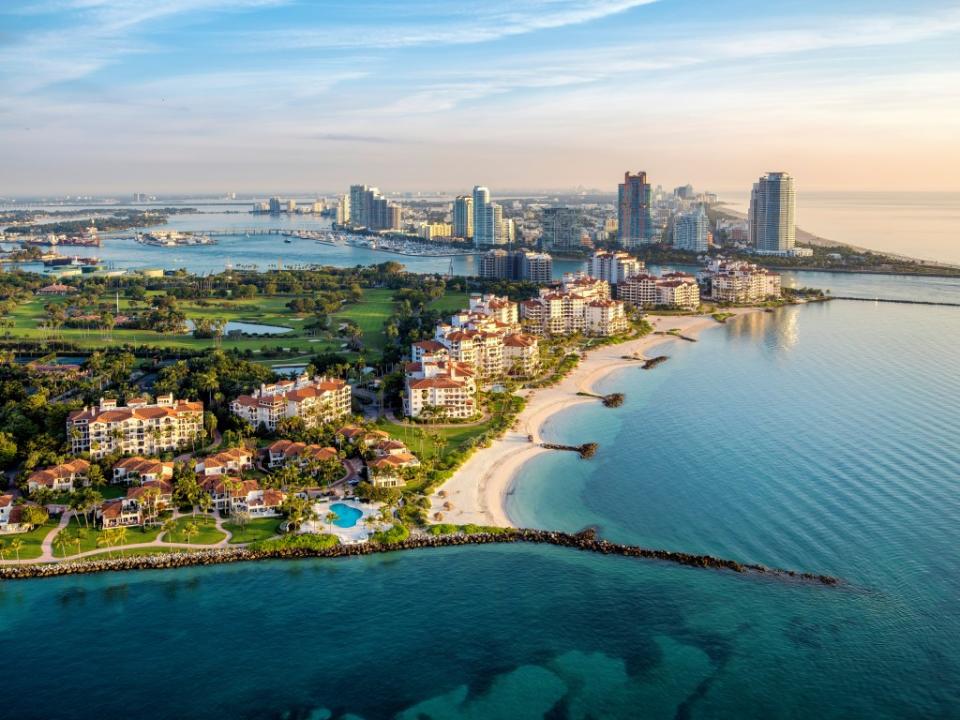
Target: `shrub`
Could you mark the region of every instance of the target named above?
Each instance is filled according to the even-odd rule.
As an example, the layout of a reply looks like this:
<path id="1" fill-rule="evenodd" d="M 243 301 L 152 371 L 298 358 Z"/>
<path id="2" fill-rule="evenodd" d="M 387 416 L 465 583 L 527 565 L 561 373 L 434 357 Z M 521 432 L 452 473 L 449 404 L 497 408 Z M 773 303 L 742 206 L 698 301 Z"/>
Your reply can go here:
<path id="1" fill-rule="evenodd" d="M 373 542 L 384 545 L 391 545 L 401 543 L 409 538 L 409 529 L 403 525 L 396 525 L 385 531 L 379 531 L 373 534 L 372 539 Z"/>
<path id="2" fill-rule="evenodd" d="M 320 551 L 331 549 L 340 543 L 339 538 L 333 535 L 325 534 L 289 534 L 278 538 L 254 542 L 248 547 L 256 551 L 268 551 L 288 549 L 304 549 Z"/>

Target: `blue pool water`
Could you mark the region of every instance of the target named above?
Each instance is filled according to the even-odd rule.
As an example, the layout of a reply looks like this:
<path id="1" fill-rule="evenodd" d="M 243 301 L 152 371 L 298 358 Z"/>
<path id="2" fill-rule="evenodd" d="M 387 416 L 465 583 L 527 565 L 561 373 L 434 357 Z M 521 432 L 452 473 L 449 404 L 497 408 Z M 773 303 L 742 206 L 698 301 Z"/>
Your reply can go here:
<path id="1" fill-rule="evenodd" d="M 0 634 L 19 659 L 6 672 L 0 717 L 77 719 L 135 714 L 142 718 L 691 718 L 960 718 L 960 353 L 960 313 L 955 309 L 836 302 L 744 318 L 705 332 L 698 343 L 673 342 L 662 349 L 671 359 L 650 372 L 631 367 L 606 378 L 603 389 L 627 394 L 621 408 L 583 405 L 552 420 L 547 435 L 562 442 L 598 441 L 600 451 L 589 461 L 565 452 L 541 456 L 524 468 L 508 510 L 525 524 L 573 529 L 595 524 L 610 538 L 838 575 L 845 585 L 830 588 L 545 547 L 466 547 L 327 561 L 280 562 L 53 579 L 0 584 Z M 328 631 L 351 617 L 350 633 Z"/>
<path id="2" fill-rule="evenodd" d="M 330 510 L 338 516 L 338 519 L 332 524 L 338 527 L 345 528 L 354 527 L 359 520 L 363 517 L 363 513 L 360 509 L 341 503 L 335 503 L 330 506 Z"/>

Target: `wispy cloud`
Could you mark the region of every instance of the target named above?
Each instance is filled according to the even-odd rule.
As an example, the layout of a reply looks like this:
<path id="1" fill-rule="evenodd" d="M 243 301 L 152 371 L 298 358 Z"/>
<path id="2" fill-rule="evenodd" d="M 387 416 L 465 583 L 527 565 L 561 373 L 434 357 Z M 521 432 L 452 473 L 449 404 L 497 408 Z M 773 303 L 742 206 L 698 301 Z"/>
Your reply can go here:
<path id="1" fill-rule="evenodd" d="M 305 49 L 340 49 L 357 47 L 390 49 L 430 45 L 455 45 L 483 43 L 508 37 L 592 22 L 644 5 L 653 4 L 656 0 L 520 0 L 507 4 L 471 4 L 469 13 L 448 14 L 441 22 L 422 21 L 415 23 L 380 25 L 376 23 L 339 26 L 335 28 L 290 28 L 249 33 L 243 36 L 243 42 L 255 44 L 260 47 L 275 47 L 279 42 L 285 47 Z"/>

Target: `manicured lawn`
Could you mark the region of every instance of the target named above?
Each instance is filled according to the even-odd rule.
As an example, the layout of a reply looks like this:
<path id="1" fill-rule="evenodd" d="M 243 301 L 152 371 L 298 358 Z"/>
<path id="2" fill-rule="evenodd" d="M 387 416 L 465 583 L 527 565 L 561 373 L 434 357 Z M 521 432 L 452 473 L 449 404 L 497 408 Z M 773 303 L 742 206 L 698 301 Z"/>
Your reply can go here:
<path id="1" fill-rule="evenodd" d="M 260 518 L 249 520 L 242 529 L 234 522 L 224 523 L 224 528 L 231 532 L 232 536 L 229 542 L 233 544 L 253 542 L 266 539 L 278 534 L 283 518 Z"/>
<path id="2" fill-rule="evenodd" d="M 309 342 L 318 339 L 307 336 L 301 329 L 308 317 L 291 312 L 286 306 L 292 296 L 281 295 L 240 300 L 218 299 L 210 300 L 208 305 L 199 305 L 194 302 L 181 302 L 180 306 L 189 320 L 196 320 L 202 318 L 242 321 L 293 328 L 292 332 L 277 336 L 239 337 L 223 337 L 221 347 L 256 351 L 266 346 L 272 348 L 278 346 L 290 348 L 291 354 L 314 353 L 339 347 L 339 343 L 332 341 Z M 57 337 L 76 343 L 86 349 L 101 349 L 126 343 L 159 347 L 197 349 L 215 346 L 215 339 L 197 339 L 188 334 L 162 334 L 146 330 L 118 329 L 108 332 L 96 329 L 64 328 L 58 330 Z M 0 330 L 0 337 L 12 339 L 49 339 L 51 333 L 38 325 L 46 316 L 44 306 L 54 301 L 68 306 L 69 299 L 34 298 L 20 305 L 10 314 L 15 326 Z M 132 308 L 126 299 L 120 299 L 121 313 L 145 309 L 145 303 Z M 113 307 L 116 297 L 103 295 L 100 301 Z"/>
<path id="3" fill-rule="evenodd" d="M 460 293 L 450 292 L 439 298 L 430 302 L 428 308 L 445 313 L 453 313 L 457 311 L 468 307 L 469 293 Z"/>
<path id="4" fill-rule="evenodd" d="M 385 345 L 385 337 L 383 333 L 383 326 L 386 319 L 395 311 L 395 304 L 392 298 L 393 291 L 385 288 L 364 289 L 363 298 L 359 303 L 346 305 L 343 309 L 331 317 L 331 327 L 335 330 L 337 321 L 349 320 L 355 322 L 362 331 L 365 349 L 381 353 Z"/>
<path id="5" fill-rule="evenodd" d="M 160 532 L 159 526 L 152 526 L 148 528 L 132 527 L 126 528 L 125 533 L 114 531 L 113 536 L 113 545 L 98 544 L 99 539 L 105 535 L 102 531 L 92 526 L 88 528 L 84 526 L 83 522 L 74 517 L 61 533 L 68 541 L 67 547 L 61 549 L 56 543 L 55 537 L 53 551 L 55 557 L 67 557 L 79 553 L 75 539 L 79 537 L 79 552 L 86 552 L 99 549 L 109 550 L 113 546 L 117 547 L 151 542 L 156 539 Z M 119 539 L 122 533 L 123 537 L 122 543 Z M 111 531 L 107 531 L 108 538 Z"/>
<path id="6" fill-rule="evenodd" d="M 218 543 L 227 536 L 217 529 L 213 518 L 208 515 L 199 515 L 195 518 L 190 515 L 176 519 L 174 529 L 164 535 L 163 541 L 173 543 L 185 543 L 201 545 L 210 545 Z M 185 534 L 186 527 L 195 522 L 199 532 L 188 540 Z"/>
<path id="7" fill-rule="evenodd" d="M 10 543 L 16 538 L 22 540 L 23 546 L 18 554 L 21 560 L 37 559 L 41 553 L 41 545 L 43 540 L 58 524 L 60 518 L 50 518 L 46 523 L 26 533 L 6 534 L 0 535 L 0 542 L 4 542 L 3 559 L 10 560 L 16 560 L 16 554 L 10 549 Z"/>

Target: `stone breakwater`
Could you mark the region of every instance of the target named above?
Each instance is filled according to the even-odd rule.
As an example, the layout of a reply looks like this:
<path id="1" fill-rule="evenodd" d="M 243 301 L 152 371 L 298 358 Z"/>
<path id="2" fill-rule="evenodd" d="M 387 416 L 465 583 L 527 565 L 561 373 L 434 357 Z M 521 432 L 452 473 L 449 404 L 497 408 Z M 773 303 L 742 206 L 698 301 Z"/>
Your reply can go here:
<path id="1" fill-rule="evenodd" d="M 839 584 L 839 579 L 831 576 L 773 568 L 709 556 L 652 549 L 609 542 L 598 538 L 591 529 L 576 534 L 542 530 L 518 529 L 495 533 L 460 534 L 437 536 L 415 536 L 397 544 L 385 545 L 370 543 L 339 545 L 323 550 L 300 548 L 255 549 L 246 547 L 228 548 L 99 559 L 7 566 L 0 568 L 0 579 L 8 580 L 53 577 L 65 575 L 150 569 L 162 569 L 275 559 L 332 558 L 368 555 L 395 551 L 504 543 L 524 543 L 552 545 L 601 554 L 650 559 L 698 568 L 724 570 L 793 579 L 831 586 Z"/>

